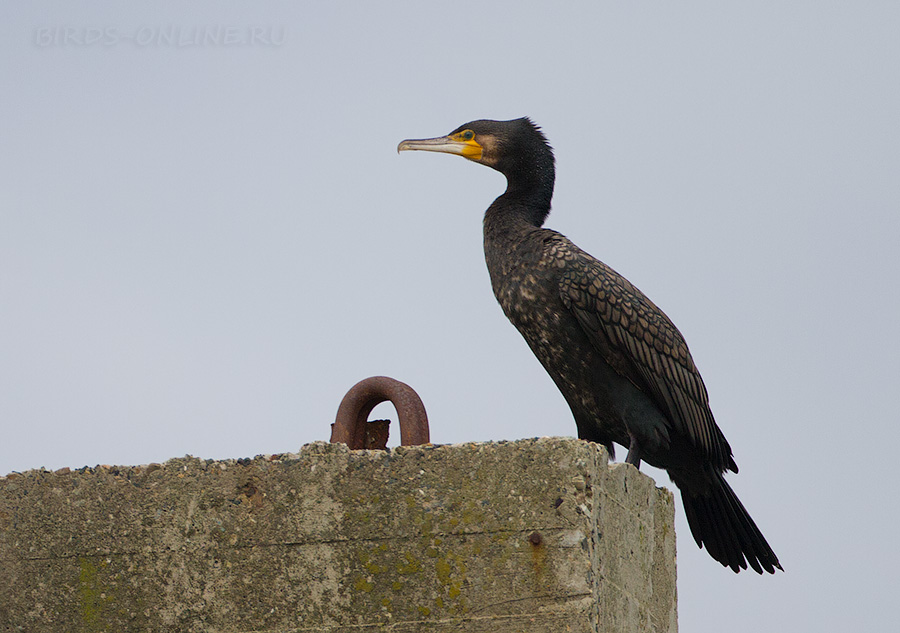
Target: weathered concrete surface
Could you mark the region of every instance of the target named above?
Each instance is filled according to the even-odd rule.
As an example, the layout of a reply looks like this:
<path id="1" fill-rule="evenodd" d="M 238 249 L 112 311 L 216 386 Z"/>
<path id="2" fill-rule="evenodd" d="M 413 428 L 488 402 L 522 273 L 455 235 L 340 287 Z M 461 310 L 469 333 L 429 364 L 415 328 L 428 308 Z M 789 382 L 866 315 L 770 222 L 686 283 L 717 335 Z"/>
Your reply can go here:
<path id="1" fill-rule="evenodd" d="M 295 455 L 220 462 L 186 458 L 144 467 L 100 467 L 70 471 L 32 471 L 0 478 L 0 630 L 36 632 L 319 632 L 561 632 L 676 631 L 673 497 L 629 465 L 608 466 L 604 449 L 575 439 L 547 439 L 350 452 L 344 445 L 310 444 Z"/>

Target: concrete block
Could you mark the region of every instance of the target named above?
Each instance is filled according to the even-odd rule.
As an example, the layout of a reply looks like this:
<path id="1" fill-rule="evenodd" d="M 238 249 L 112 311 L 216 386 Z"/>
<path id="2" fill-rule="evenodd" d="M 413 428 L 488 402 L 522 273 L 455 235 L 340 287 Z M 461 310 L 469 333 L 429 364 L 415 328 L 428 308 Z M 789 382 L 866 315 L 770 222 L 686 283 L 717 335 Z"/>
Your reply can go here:
<path id="1" fill-rule="evenodd" d="M 603 447 L 572 439 L 544 438 L 511 442 L 394 448 L 389 451 L 351 451 L 344 446 L 314 442 L 295 454 L 220 462 L 186 457 L 160 465 L 31 471 L 0 478 L 0 631 L 135 633 L 139 632 L 270 633 L 391 631 L 395 633 L 467 631 L 491 633 L 676 631 L 675 550 L 672 495 L 629 465 L 608 465 Z"/>

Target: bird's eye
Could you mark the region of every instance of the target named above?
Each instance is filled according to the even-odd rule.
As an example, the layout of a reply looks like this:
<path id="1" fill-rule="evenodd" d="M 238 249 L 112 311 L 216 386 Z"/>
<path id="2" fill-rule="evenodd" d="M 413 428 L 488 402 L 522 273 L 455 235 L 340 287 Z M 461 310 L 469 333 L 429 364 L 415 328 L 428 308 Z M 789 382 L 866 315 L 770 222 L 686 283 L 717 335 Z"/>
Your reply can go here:
<path id="1" fill-rule="evenodd" d="M 465 141 L 469 141 L 473 139 L 475 134 L 472 130 L 465 130 L 460 133 L 461 138 Z"/>

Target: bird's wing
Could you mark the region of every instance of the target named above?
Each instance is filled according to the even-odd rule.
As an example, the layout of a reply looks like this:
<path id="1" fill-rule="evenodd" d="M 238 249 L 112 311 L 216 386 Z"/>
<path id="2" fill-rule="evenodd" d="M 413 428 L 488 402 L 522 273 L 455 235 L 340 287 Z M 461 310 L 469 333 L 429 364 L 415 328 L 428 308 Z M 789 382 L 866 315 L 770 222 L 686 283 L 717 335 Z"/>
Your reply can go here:
<path id="1" fill-rule="evenodd" d="M 572 311 L 594 345 L 618 372 L 632 381 L 636 386 L 653 399 L 672 424 L 672 430 L 688 438 L 710 456 L 718 467 L 736 470 L 729 445 L 715 422 L 708 404 L 708 394 L 682 335 L 666 315 L 639 290 L 611 268 L 568 243 L 558 245 L 554 258 L 561 264 L 560 258 L 565 261 L 559 292 L 566 307 Z"/>

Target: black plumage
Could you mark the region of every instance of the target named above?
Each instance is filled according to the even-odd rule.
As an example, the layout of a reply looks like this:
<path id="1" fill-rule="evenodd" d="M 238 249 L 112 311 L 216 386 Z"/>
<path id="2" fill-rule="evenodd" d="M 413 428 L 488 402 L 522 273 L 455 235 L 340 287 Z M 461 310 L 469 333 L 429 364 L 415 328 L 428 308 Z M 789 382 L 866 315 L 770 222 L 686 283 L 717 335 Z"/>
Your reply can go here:
<path id="1" fill-rule="evenodd" d="M 484 216 L 484 251 L 494 293 L 508 319 L 515 325 L 564 396 L 573 413 L 580 438 L 603 444 L 614 455 L 614 442 L 629 448 L 626 461 L 639 467 L 642 460 L 667 471 L 680 490 L 686 514 L 694 539 L 715 559 L 737 572 L 750 566 L 759 573 L 781 569 L 777 557 L 723 476 L 725 470 L 738 471 L 731 449 L 710 411 L 706 389 L 682 335 L 666 315 L 629 281 L 561 235 L 542 226 L 550 210 L 555 178 L 554 155 L 541 130 L 526 118 L 507 121 L 473 120 L 442 138 L 403 141 L 397 149 L 455 153 L 498 170 L 507 177 L 508 189 L 491 204 Z"/>

